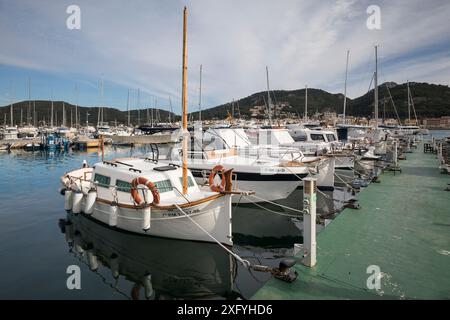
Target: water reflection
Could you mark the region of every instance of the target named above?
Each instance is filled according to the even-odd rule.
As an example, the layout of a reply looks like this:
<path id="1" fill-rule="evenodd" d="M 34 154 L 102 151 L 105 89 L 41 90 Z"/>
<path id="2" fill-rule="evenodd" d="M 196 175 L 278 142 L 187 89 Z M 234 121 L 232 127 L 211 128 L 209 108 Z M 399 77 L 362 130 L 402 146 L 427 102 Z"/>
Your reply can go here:
<path id="1" fill-rule="evenodd" d="M 275 204 L 265 203 L 257 204 L 239 204 L 233 208 L 233 239 L 235 244 L 246 245 L 254 245 L 270 247 L 291 247 L 295 243 L 301 243 L 303 234 L 303 215 L 297 211 L 293 211 L 279 206 Z M 318 232 L 343 209 L 344 203 L 350 199 L 356 198 L 345 188 L 335 188 L 335 191 L 320 191 L 317 195 L 317 222 L 316 229 Z M 299 210 L 303 210 L 303 189 L 297 189 L 287 198 L 275 202 L 281 205 Z"/>
<path id="2" fill-rule="evenodd" d="M 63 210 L 63 198 L 56 192 L 60 186 L 59 177 L 67 171 L 81 166 L 84 159 L 91 165 L 101 160 L 101 153 L 95 149 L 82 152 L 37 152 L 15 151 L 0 154 L 0 200 L 2 206 L 0 230 L 1 272 L 6 276 L 0 279 L 0 295 L 5 292 L 8 298 L 20 297 L 33 298 L 115 298 L 123 296 L 127 298 L 172 299 L 188 298 L 221 299 L 249 298 L 272 276 L 267 273 L 250 272 L 216 245 L 147 237 L 115 231 L 83 216 L 67 216 Z M 276 267 L 283 258 L 292 256 L 293 244 L 302 242 L 302 217 L 298 214 L 271 204 L 263 203 L 263 208 L 249 204 L 233 207 L 233 251 L 252 263 Z M 352 197 L 343 188 L 318 194 L 318 230 L 342 208 L 342 202 Z M 83 273 L 83 289 L 78 292 L 66 290 L 66 267 L 71 264 L 79 264 Z M 150 149 L 144 148 L 107 147 L 104 152 L 105 160 L 146 154 Z M 299 189 L 286 199 L 278 203 L 302 210 L 303 190 Z M 55 232 L 55 221 L 63 217 L 69 221 L 69 225 L 61 224 L 66 233 L 70 254 L 59 232 Z M 41 285 L 26 290 L 30 279 Z M 49 274 L 54 277 L 54 281 L 48 283 Z M 105 290 L 104 282 L 108 284 L 111 290 Z M 48 255 L 43 260 L 41 249 Z"/>
<path id="3" fill-rule="evenodd" d="M 61 229 L 64 233 L 71 252 L 90 268 L 94 272 L 101 274 L 99 269 L 106 268 L 110 271 L 112 288 L 119 290 L 127 297 L 133 299 L 211 299 L 216 298 L 235 299 L 241 295 L 233 290 L 233 285 L 237 275 L 237 265 L 235 260 L 221 248 L 214 244 L 140 236 L 129 233 L 113 230 L 80 214 L 76 215 L 69 213 L 66 220 L 61 220 L 59 224 Z M 130 292 L 123 292 L 118 285 L 122 277 L 132 284 Z"/>

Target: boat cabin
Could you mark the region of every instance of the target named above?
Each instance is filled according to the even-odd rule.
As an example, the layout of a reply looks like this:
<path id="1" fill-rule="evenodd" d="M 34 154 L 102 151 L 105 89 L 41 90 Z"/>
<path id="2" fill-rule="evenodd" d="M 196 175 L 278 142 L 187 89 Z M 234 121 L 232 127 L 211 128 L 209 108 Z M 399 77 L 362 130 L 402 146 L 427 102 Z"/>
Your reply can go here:
<path id="1" fill-rule="evenodd" d="M 142 177 L 154 183 L 160 196 L 160 205 L 171 205 L 175 203 L 180 204 L 185 203 L 186 199 L 193 201 L 204 198 L 204 191 L 201 192 L 190 171 L 188 171 L 188 195 L 182 195 L 182 169 L 175 165 L 163 163 L 156 163 L 149 159 L 128 158 L 126 159 L 117 159 L 113 161 L 105 161 L 95 165 L 92 175 L 91 182 L 95 184 L 97 189 L 98 198 L 110 201 L 116 200 L 119 203 L 132 205 L 133 201 L 131 195 L 131 184 L 132 180 L 138 177 Z M 149 204 L 154 200 L 151 191 L 142 189 L 145 198 Z M 117 199 L 114 198 L 117 194 Z"/>

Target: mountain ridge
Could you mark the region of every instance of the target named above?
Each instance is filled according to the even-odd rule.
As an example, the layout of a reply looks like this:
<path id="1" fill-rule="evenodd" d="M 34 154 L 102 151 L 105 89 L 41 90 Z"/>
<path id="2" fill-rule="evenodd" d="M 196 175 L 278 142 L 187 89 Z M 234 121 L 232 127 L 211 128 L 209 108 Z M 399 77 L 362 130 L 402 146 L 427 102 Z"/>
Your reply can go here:
<path id="1" fill-rule="evenodd" d="M 416 113 L 418 118 L 450 116 L 450 88 L 444 85 L 414 82 L 410 82 L 410 89 Z M 398 84 L 394 82 L 385 82 L 379 86 L 379 117 L 396 118 L 397 113 L 402 120 L 408 117 L 407 105 L 407 83 Z M 305 102 L 305 89 L 297 89 L 293 90 L 271 90 L 272 110 L 273 118 L 294 117 L 303 117 Z M 344 94 L 340 93 L 330 93 L 324 90 L 315 88 L 308 88 L 308 116 L 315 113 L 334 112 L 340 115 L 343 111 Z M 267 118 L 267 92 L 262 91 L 234 101 L 234 117 L 251 118 Z M 353 99 L 347 97 L 346 114 L 350 116 L 367 117 L 373 117 L 374 103 L 374 88 L 365 94 Z M 233 110 L 232 101 L 214 107 L 202 110 L 202 120 L 219 119 L 225 119 Z M 127 123 L 127 112 L 111 107 L 104 107 L 104 122 Z M 88 117 L 90 123 L 97 123 L 99 107 L 78 106 L 80 123 L 85 123 Z M 50 120 L 51 101 L 43 100 L 36 100 L 36 108 L 37 118 L 40 122 L 45 119 L 48 124 Z M 19 125 L 22 111 L 22 121 L 26 122 L 29 106 L 29 100 L 14 103 L 14 123 Z M 147 110 L 150 119 L 151 109 L 130 110 L 130 117 L 131 123 L 136 124 L 140 115 L 141 124 L 147 122 Z M 171 119 L 180 120 L 180 116 L 162 109 L 154 109 L 154 119 L 159 112 L 160 122 L 168 122 L 170 113 Z M 75 123 L 74 105 L 64 101 L 66 112 L 66 124 L 70 124 L 70 115 L 72 112 L 72 123 Z M 10 105 L 0 107 L 0 124 L 6 119 L 8 125 L 10 121 Z M 54 101 L 54 119 L 61 123 L 62 115 L 62 101 Z M 198 119 L 198 111 L 194 111 L 189 114 L 190 119 Z M 33 112 L 33 101 L 31 101 L 31 115 Z M 255 116 L 255 110 L 259 108 L 259 114 Z M 411 118 L 415 117 L 411 107 Z"/>

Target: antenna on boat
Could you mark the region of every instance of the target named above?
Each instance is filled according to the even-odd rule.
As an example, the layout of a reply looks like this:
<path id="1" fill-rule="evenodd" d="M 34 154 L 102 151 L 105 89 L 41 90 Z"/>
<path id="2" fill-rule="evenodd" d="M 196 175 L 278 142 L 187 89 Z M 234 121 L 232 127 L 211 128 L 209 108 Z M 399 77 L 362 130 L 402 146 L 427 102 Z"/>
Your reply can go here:
<path id="1" fill-rule="evenodd" d="M 187 164 L 187 154 L 188 142 L 186 134 L 187 134 L 187 9 L 188 8 L 184 7 L 183 18 L 183 41 L 182 64 L 182 129 L 183 133 L 182 152 L 182 169 L 183 177 L 182 175 L 183 184 L 183 188 L 182 190 L 183 194 L 187 194 L 188 175 Z"/>

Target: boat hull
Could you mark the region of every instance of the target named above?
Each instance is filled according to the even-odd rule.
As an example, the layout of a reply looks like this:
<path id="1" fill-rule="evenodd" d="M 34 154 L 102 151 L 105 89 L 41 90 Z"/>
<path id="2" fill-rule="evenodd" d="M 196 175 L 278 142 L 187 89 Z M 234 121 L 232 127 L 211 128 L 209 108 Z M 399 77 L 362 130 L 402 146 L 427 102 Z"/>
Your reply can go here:
<path id="1" fill-rule="evenodd" d="M 302 186 L 302 182 L 299 177 L 304 178 L 306 174 L 300 174 L 298 177 L 292 174 L 288 174 L 252 173 L 234 171 L 236 178 L 234 187 L 240 190 L 253 191 L 258 198 L 252 196 L 235 196 L 231 199 L 233 203 L 250 203 L 264 201 L 259 198 L 270 201 L 280 200 L 288 197 L 297 187 Z M 209 174 L 203 174 L 201 170 L 190 169 L 196 181 L 200 185 L 204 185 L 208 184 L 208 180 Z"/>
<path id="2" fill-rule="evenodd" d="M 191 219 L 187 217 L 175 207 L 165 209 L 161 209 L 157 207 L 150 207 L 150 228 L 143 230 L 144 222 L 145 208 L 140 208 L 127 205 L 117 206 L 117 217 L 113 226 L 111 223 L 111 217 L 113 214 L 112 203 L 108 201 L 97 198 L 92 209 L 92 213 L 88 214 L 82 211 L 81 213 L 110 226 L 119 229 L 131 232 L 145 235 L 176 239 L 206 242 L 216 242 L 207 234 L 201 228 L 205 230 L 219 242 L 229 246 L 233 246 L 232 237 L 231 212 L 231 195 L 219 196 L 182 209 Z M 80 208 L 86 208 L 87 195 L 83 195 Z"/>

